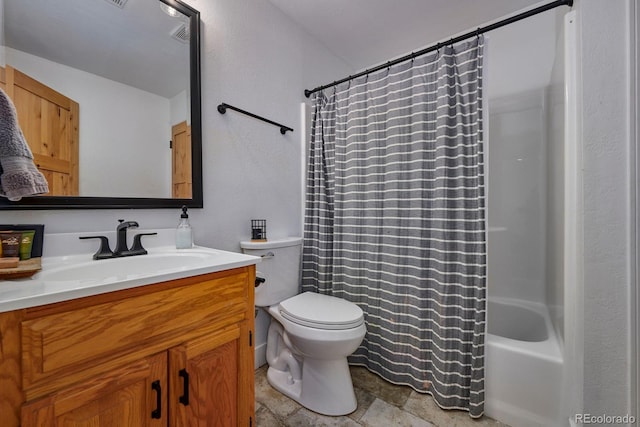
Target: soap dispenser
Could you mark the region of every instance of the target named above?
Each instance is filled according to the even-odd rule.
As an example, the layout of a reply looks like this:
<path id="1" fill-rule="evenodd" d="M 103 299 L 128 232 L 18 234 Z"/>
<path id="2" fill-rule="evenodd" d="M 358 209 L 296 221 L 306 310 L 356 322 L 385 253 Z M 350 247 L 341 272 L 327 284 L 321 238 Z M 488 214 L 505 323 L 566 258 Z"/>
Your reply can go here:
<path id="1" fill-rule="evenodd" d="M 182 212 L 178 226 L 176 232 L 176 249 L 185 249 L 192 248 L 193 244 L 193 238 L 192 229 L 189 223 L 188 215 L 186 206 L 182 206 Z"/>

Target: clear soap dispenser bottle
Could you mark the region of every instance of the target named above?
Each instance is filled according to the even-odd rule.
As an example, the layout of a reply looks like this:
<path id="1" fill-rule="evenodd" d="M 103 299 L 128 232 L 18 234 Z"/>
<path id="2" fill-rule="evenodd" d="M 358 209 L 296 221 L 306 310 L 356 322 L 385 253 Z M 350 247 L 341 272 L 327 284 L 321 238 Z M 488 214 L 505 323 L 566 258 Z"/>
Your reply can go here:
<path id="1" fill-rule="evenodd" d="M 178 226 L 176 232 L 176 249 L 185 249 L 192 248 L 193 244 L 193 238 L 192 229 L 189 223 L 188 215 L 186 206 L 182 206 L 182 212 Z"/>

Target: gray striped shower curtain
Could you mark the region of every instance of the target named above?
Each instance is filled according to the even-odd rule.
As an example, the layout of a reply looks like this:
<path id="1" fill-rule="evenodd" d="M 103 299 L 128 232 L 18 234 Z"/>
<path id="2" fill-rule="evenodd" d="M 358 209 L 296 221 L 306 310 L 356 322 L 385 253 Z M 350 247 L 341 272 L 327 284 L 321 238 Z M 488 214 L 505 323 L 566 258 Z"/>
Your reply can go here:
<path id="1" fill-rule="evenodd" d="M 485 193 L 483 138 L 482 78 L 483 37 L 469 40 L 315 94 L 308 168 L 302 272 L 302 291 L 312 291 L 344 298 L 359 305 L 365 313 L 367 333 L 363 343 L 350 358 L 351 364 L 362 365 L 393 383 L 409 385 L 417 391 L 429 393 L 442 408 L 468 410 L 473 418 L 484 414 L 484 345 L 486 290 Z"/>

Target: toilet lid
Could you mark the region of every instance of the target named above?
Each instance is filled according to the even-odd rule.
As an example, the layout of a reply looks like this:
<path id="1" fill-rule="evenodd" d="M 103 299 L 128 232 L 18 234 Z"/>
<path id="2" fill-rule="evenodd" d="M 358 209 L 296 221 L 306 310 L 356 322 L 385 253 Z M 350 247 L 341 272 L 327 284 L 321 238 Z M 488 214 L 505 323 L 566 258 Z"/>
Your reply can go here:
<path id="1" fill-rule="evenodd" d="M 280 314 L 285 318 L 295 323 L 305 326 L 321 329 L 333 329 L 333 330 L 354 328 L 360 325 L 364 322 L 363 311 L 355 304 L 340 298 L 309 292 L 305 292 L 281 302 L 279 305 Z"/>

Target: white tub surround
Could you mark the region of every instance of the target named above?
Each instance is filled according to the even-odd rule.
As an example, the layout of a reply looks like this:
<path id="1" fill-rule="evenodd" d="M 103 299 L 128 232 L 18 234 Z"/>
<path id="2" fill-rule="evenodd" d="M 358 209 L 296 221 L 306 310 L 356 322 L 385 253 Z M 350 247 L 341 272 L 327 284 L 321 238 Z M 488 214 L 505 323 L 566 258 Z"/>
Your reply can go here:
<path id="1" fill-rule="evenodd" d="M 260 262 L 259 258 L 242 254 L 196 246 L 191 249 L 175 249 L 175 229 L 143 230 L 138 229 L 129 231 L 129 246 L 135 234 L 157 232 L 156 236 L 146 236 L 142 241 L 149 254 L 93 261 L 92 256 L 98 248 L 99 242 L 94 240 L 80 240 L 79 236 L 98 235 L 107 236 L 113 245 L 115 241 L 115 232 L 45 234 L 42 262 L 42 270 L 30 278 L 0 281 L 0 312 L 3 312 L 79 298 L 172 280 L 247 266 Z"/>
<path id="2" fill-rule="evenodd" d="M 562 427 L 561 416 L 563 360 L 558 338 L 545 304 L 505 298 L 490 298 L 488 304 L 488 319 L 485 346 L 485 387 L 486 393 L 485 412 L 488 416 L 514 426 L 523 427 L 536 427 L 541 426 Z"/>

